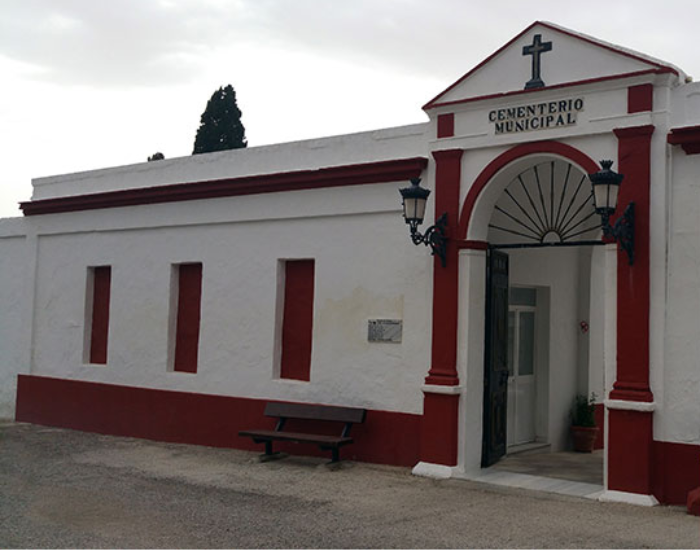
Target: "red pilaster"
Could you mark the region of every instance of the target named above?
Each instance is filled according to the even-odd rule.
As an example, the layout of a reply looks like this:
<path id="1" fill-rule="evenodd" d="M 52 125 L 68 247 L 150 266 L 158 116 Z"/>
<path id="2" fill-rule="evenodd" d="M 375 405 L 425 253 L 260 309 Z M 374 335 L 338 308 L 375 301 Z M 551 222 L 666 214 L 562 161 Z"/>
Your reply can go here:
<path id="1" fill-rule="evenodd" d="M 455 385 L 459 383 L 456 367 L 457 357 L 458 287 L 459 272 L 458 267 L 458 249 L 456 238 L 458 232 L 461 165 L 462 150 L 446 150 L 432 153 L 436 162 L 435 199 L 435 219 L 447 212 L 448 229 L 447 258 L 446 267 L 442 267 L 439 258 L 435 257 L 434 264 L 433 289 L 432 344 L 431 367 L 426 380 L 426 384 Z"/>
<path id="2" fill-rule="evenodd" d="M 655 127 L 650 125 L 614 130 L 618 140 L 618 171 L 625 175 L 618 202 L 618 214 L 622 213 L 630 202 L 635 202 L 635 239 L 634 264 L 630 266 L 626 253 L 619 249 L 617 265 L 617 374 L 609 399 L 636 402 L 653 402 L 653 397 L 649 384 L 650 246 L 650 166 L 651 138 Z M 653 412 L 644 410 L 623 410 L 614 407 L 609 409 L 608 470 L 608 489 L 618 491 L 648 495 L 652 494 L 653 450 Z"/>
<path id="3" fill-rule="evenodd" d="M 459 273 L 458 243 L 456 239 L 458 232 L 462 150 L 445 150 L 432 153 L 436 161 L 435 192 L 435 219 L 447 212 L 447 256 L 446 267 L 442 267 L 441 261 L 436 257 L 434 263 L 431 367 L 425 380 L 426 385 L 455 386 L 459 384 L 457 369 L 457 340 Z M 451 394 L 449 388 L 436 392 L 428 388 L 424 395 L 424 409 L 421 425 L 420 458 L 422 462 L 452 466 L 456 466 L 459 418 L 459 394 Z"/>
<path id="4" fill-rule="evenodd" d="M 650 304 L 649 255 L 650 167 L 650 148 L 653 125 L 614 130 L 618 140 L 618 171 L 625 176 L 620 192 L 617 212 L 621 214 L 630 202 L 635 202 L 635 240 L 634 265 L 629 265 L 626 253 L 618 251 L 617 284 L 617 375 L 610 398 L 634 401 L 649 402 L 654 400 L 649 387 L 649 310 Z"/>

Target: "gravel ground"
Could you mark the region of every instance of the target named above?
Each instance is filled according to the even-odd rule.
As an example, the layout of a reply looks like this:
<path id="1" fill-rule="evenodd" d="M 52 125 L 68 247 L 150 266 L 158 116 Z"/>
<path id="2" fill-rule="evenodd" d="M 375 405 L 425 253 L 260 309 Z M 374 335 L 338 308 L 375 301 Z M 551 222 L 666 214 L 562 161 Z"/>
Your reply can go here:
<path id="1" fill-rule="evenodd" d="M 678 507 L 644 508 L 621 504 L 608 504 L 523 490 L 494 487 L 461 480 L 432 480 L 415 477 L 406 469 L 347 462 L 334 471 L 316 458 L 290 457 L 280 461 L 259 463 L 255 454 L 241 451 L 162 443 L 8 422 L 0 424 L 0 547 L 35 548 L 299 548 L 423 548 L 510 547 L 700 548 L 700 520 Z"/>

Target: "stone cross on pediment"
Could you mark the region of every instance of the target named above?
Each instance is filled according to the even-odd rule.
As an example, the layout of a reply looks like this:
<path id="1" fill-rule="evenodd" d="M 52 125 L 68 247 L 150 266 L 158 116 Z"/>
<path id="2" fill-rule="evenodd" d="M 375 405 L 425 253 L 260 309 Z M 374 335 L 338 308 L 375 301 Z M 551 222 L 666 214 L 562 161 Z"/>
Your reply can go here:
<path id="1" fill-rule="evenodd" d="M 523 47 L 523 51 L 522 55 L 532 55 L 532 77 L 525 85 L 525 89 L 539 88 L 545 86 L 545 84 L 541 78 L 540 71 L 541 66 L 540 61 L 541 54 L 552 50 L 552 42 L 541 42 L 541 34 L 535 34 L 533 40 L 533 44 Z"/>

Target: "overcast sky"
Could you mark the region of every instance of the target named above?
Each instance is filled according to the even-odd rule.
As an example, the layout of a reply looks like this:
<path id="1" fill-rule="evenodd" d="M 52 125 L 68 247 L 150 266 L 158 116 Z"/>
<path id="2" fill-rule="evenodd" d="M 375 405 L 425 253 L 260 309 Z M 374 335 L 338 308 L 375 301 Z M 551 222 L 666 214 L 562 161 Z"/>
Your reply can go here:
<path id="1" fill-rule="evenodd" d="M 1 157 L 0 217 L 20 215 L 16 204 L 31 197 L 31 178 L 141 162 L 158 150 L 168 158 L 191 155 L 195 132 L 207 100 L 220 85 L 233 84 L 250 146 L 339 134 L 426 121 L 422 105 L 534 21 L 547 20 L 664 59 L 700 79 L 700 60 L 697 39 L 700 11 L 699 0 L 590 0 L 575 2 L 563 0 L 275 0 L 0 0 L 0 145 Z"/>

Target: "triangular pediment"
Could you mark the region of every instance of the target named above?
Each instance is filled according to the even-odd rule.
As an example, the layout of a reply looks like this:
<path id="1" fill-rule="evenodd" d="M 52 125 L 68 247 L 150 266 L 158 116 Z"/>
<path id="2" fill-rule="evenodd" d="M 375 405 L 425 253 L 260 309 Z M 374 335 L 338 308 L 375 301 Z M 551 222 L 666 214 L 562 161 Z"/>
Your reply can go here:
<path id="1" fill-rule="evenodd" d="M 646 73 L 672 73 L 681 77 L 681 71 L 673 65 L 650 57 L 547 22 L 535 22 L 497 51 L 428 103 L 424 108 L 428 109 L 442 105 L 498 95 L 530 89 L 543 89 L 578 83 L 584 83 Z M 535 57 L 539 57 L 539 76 L 536 64 Z M 533 50 L 544 50 L 540 53 L 527 53 Z M 537 75 L 542 82 L 537 83 Z"/>

